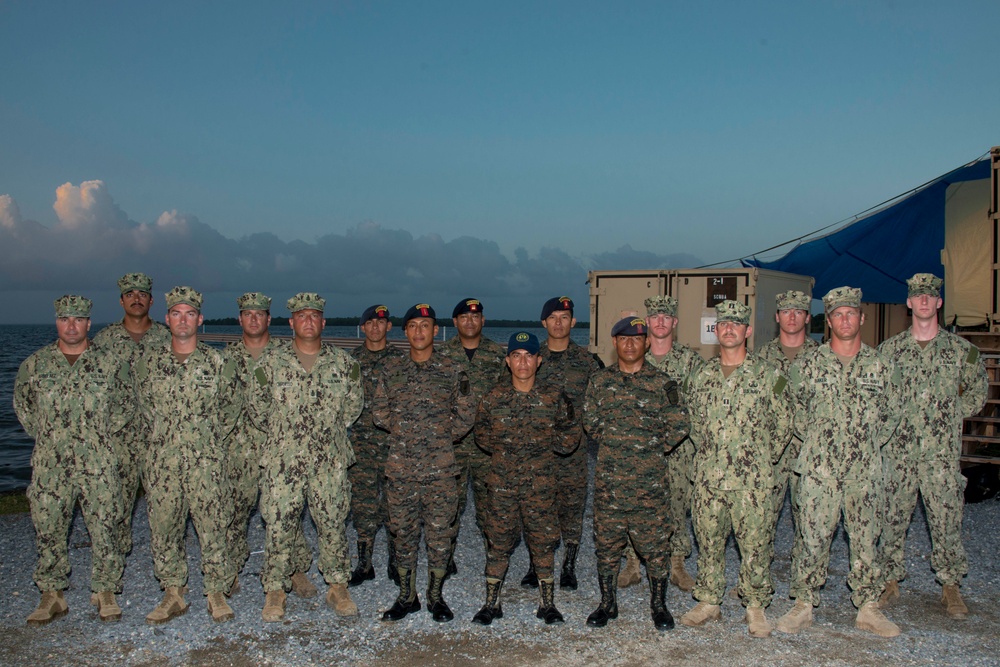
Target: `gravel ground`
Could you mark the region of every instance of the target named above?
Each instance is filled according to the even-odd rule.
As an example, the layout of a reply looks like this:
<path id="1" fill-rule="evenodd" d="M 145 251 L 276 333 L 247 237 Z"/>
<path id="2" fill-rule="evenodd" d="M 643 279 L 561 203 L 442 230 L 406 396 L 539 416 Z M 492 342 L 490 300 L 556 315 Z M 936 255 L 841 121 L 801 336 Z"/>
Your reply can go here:
<path id="1" fill-rule="evenodd" d="M 198 564 L 198 544 L 192 527 L 187 538 L 191 575 L 188 613 L 164 626 L 149 627 L 143 619 L 161 597 L 152 572 L 145 504 L 140 500 L 134 521 L 135 547 L 127 562 L 122 622 L 102 624 L 89 604 L 89 537 L 78 515 L 70 536 L 73 577 L 66 595 L 71 613 L 42 628 L 26 627 L 25 620 L 39 599 L 31 578 L 35 557 L 32 525 L 27 515 L 0 516 L 0 579 L 5 598 L 0 609 L 0 665 L 150 665 L 263 666 L 324 664 L 356 665 L 593 665 L 1000 665 L 1000 622 L 989 606 L 1000 591 L 1000 566 L 996 556 L 1000 542 L 1000 501 L 967 505 L 963 531 L 972 571 L 962 586 L 971 614 L 965 622 L 947 619 L 939 603 L 940 592 L 929 566 L 930 545 L 923 512 L 918 508 L 907 544 L 909 577 L 902 587 L 902 598 L 887 614 L 902 627 L 903 636 L 887 640 L 856 630 L 845 577 L 848 565 L 846 540 L 841 530 L 835 540 L 829 580 L 813 627 L 794 637 L 776 633 L 769 639 L 749 639 L 739 603 L 728 596 L 723 608 L 723 621 L 705 628 L 678 627 L 673 632 L 657 633 L 649 619 L 647 585 L 620 590 L 620 617 L 601 630 L 586 627 L 585 618 L 599 602 L 589 508 L 578 570 L 580 591 L 557 591 L 556 601 L 567 623 L 548 627 L 534 617 L 538 594 L 516 585 L 527 566 L 527 553 L 522 544 L 512 558 L 508 584 L 502 595 L 505 616 L 487 628 L 469 622 L 482 603 L 484 554 L 470 511 L 464 515 L 456 559 L 460 572 L 446 583 L 445 596 L 457 616 L 452 623 L 436 624 L 424 610 L 395 624 L 381 622 L 381 612 L 393 602 L 397 588 L 385 578 L 386 554 L 382 532 L 375 545 L 376 580 L 350 590 L 361 611 L 358 619 L 342 620 L 324 605 L 322 596 L 307 600 L 289 596 L 286 620 L 267 625 L 259 618 L 264 596 L 258 579 L 262 561 L 263 528 L 256 514 L 251 523 L 252 556 L 241 576 L 242 590 L 230 600 L 237 619 L 218 626 L 207 616 Z M 779 525 L 773 570 L 777 592 L 768 616 L 773 620 L 790 608 L 787 575 L 792 532 L 787 504 Z M 677 617 L 695 603 L 689 595 L 671 586 L 667 604 Z M 727 572 L 730 587 L 735 583 L 738 557 L 731 540 Z M 422 600 L 426 586 L 426 561 L 420 561 L 418 585 Z M 324 591 L 323 581 L 314 567 L 309 576 Z M 315 543 L 315 531 L 307 523 L 307 536 Z M 694 572 L 696 554 L 688 560 L 688 570 Z"/>

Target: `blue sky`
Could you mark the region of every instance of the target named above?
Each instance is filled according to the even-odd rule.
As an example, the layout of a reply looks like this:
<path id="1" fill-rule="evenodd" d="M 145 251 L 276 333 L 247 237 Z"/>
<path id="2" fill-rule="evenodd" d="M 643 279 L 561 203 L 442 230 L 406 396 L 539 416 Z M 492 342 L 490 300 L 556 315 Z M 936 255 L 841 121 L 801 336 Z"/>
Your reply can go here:
<path id="1" fill-rule="evenodd" d="M 998 2 L 538 2 L 122 3 L 20 2 L 0 2 L 0 211 L 0 321 L 47 321 L 51 293 L 83 292 L 111 305 L 96 316 L 117 316 L 113 283 L 120 273 L 150 267 L 159 288 L 186 281 L 207 291 L 206 314 L 229 314 L 231 294 L 247 289 L 272 290 L 277 298 L 300 289 L 325 291 L 343 315 L 380 300 L 400 311 L 417 300 L 436 300 L 440 312 L 475 290 L 495 317 L 533 317 L 545 297 L 568 293 L 585 303 L 587 268 L 662 268 L 735 259 L 845 218 L 980 156 L 1000 140 L 1000 90 L 993 46 L 1000 15 Z"/>

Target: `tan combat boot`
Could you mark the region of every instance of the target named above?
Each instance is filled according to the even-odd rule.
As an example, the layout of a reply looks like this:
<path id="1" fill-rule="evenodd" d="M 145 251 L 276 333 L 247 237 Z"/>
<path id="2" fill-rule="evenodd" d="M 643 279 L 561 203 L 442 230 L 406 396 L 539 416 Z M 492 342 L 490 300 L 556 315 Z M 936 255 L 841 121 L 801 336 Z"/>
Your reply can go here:
<path id="1" fill-rule="evenodd" d="M 153 625 L 162 624 L 167 622 L 186 613 L 188 609 L 188 605 L 184 599 L 184 595 L 187 591 L 187 587 L 167 587 L 164 592 L 164 596 L 160 603 L 146 617 L 146 623 Z"/>
<path id="2" fill-rule="evenodd" d="M 97 607 L 98 611 L 99 619 L 106 622 L 111 621 L 120 621 L 122 613 L 122 611 L 116 600 L 114 592 L 110 591 L 104 591 L 97 593 L 92 593 L 90 600 L 91 605 Z"/>
<path id="3" fill-rule="evenodd" d="M 959 590 L 959 586 L 955 584 L 943 585 L 942 602 L 945 606 L 947 615 L 952 618 L 960 620 L 967 618 L 968 613 L 968 609 L 963 600 Z"/>
<path id="4" fill-rule="evenodd" d="M 304 572 L 295 572 L 291 578 L 291 585 L 292 593 L 301 598 L 312 598 L 317 596 L 318 592 L 316 586 L 312 583 Z"/>
<path id="5" fill-rule="evenodd" d="M 68 606 L 64 598 L 62 591 L 43 591 L 38 606 L 26 620 L 28 625 L 39 626 L 44 625 L 68 613 Z"/>
<path id="6" fill-rule="evenodd" d="M 262 618 L 264 622 L 278 622 L 284 617 L 286 604 L 286 592 L 279 590 L 267 592 L 264 606 L 262 612 Z"/>
<path id="7" fill-rule="evenodd" d="M 326 604 L 335 611 L 338 616 L 345 617 L 357 616 L 359 611 L 357 606 L 350 597 L 346 584 L 332 584 L 329 588 L 326 597 Z"/>
<path id="8" fill-rule="evenodd" d="M 798 600 L 794 607 L 780 618 L 775 625 L 775 629 L 782 633 L 791 634 L 796 634 L 802 630 L 811 626 L 813 622 L 813 608 L 810 603 Z"/>
<path id="9" fill-rule="evenodd" d="M 693 590 L 695 582 L 691 575 L 685 571 L 685 558 L 681 555 L 672 555 L 670 569 L 670 582 L 674 584 L 681 590 L 689 592 Z"/>
<path id="10" fill-rule="evenodd" d="M 878 603 L 871 601 L 863 604 L 858 613 L 855 626 L 859 629 L 869 631 L 882 637 L 894 637 L 899 635 L 900 631 L 899 627 L 887 619 L 878 607 Z"/>
<path id="11" fill-rule="evenodd" d="M 721 620 L 721 606 L 715 605 L 700 601 L 696 606 L 683 615 L 680 619 L 681 624 L 692 627 L 699 627 L 710 621 L 717 621 Z"/>
<path id="12" fill-rule="evenodd" d="M 893 580 L 888 580 L 885 583 L 883 592 L 879 600 L 879 606 L 882 610 L 888 608 L 895 600 L 899 599 L 900 595 L 899 585 L 897 581 Z"/>
<path id="13" fill-rule="evenodd" d="M 756 638 L 765 638 L 771 635 L 773 627 L 766 618 L 765 613 L 763 608 L 758 606 L 747 607 L 745 617 L 747 622 L 749 635 Z"/>
<path id="14" fill-rule="evenodd" d="M 226 600 L 224 592 L 215 592 L 207 594 L 207 610 L 213 621 L 217 623 L 227 622 L 235 617 L 234 612 Z"/>
<path id="15" fill-rule="evenodd" d="M 618 583 L 619 588 L 631 587 L 637 584 L 641 581 L 641 569 L 640 562 L 637 555 L 633 549 L 630 547 L 626 549 L 626 564 L 619 574 Z"/>

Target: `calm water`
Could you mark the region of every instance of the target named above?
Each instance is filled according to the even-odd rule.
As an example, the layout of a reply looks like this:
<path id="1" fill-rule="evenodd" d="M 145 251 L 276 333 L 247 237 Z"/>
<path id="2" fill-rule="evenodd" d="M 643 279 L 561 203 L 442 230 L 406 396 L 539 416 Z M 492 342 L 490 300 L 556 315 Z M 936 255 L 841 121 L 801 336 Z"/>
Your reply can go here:
<path id="1" fill-rule="evenodd" d="M 13 409 L 13 390 L 16 373 L 21 362 L 34 351 L 55 340 L 55 329 L 54 325 L 0 325 L 0 492 L 26 488 L 30 480 L 30 458 L 33 442 L 23 431 Z M 323 331 L 327 336 L 348 338 L 360 336 L 357 327 L 328 327 Z M 483 331 L 489 338 L 504 344 L 516 329 L 487 327 Z M 216 326 L 205 328 L 210 333 L 240 333 L 239 326 Z M 588 343 L 588 330 L 576 329 L 573 333 L 573 340 L 585 347 Z M 290 334 L 288 327 L 272 327 L 272 334 Z M 402 329 L 397 327 L 390 331 L 390 338 L 403 338 Z M 449 339 L 454 336 L 454 328 L 449 326 L 441 333 Z M 545 331 L 541 328 L 528 330 L 545 340 Z M 98 332 L 96 324 L 92 333 Z"/>

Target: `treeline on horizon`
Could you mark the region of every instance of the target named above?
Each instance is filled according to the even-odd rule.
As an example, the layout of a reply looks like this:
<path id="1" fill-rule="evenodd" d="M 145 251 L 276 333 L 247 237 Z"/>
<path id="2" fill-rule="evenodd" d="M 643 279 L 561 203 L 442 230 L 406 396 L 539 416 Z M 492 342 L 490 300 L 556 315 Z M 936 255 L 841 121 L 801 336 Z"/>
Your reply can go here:
<path id="1" fill-rule="evenodd" d="M 540 320 L 491 319 L 486 320 L 486 328 L 541 328 Z M 330 326 L 358 326 L 358 317 L 326 317 L 326 324 Z M 240 324 L 238 318 L 226 317 L 227 318 L 206 319 L 203 324 L 215 326 L 235 326 Z M 290 318 L 282 316 L 271 316 L 271 326 L 287 326 Z M 399 317 L 389 317 L 390 321 L 394 327 L 402 327 L 404 318 Z M 576 326 L 582 328 L 589 328 L 589 322 L 582 322 L 578 321 Z M 451 318 L 437 318 L 439 323 L 449 323 Z"/>

